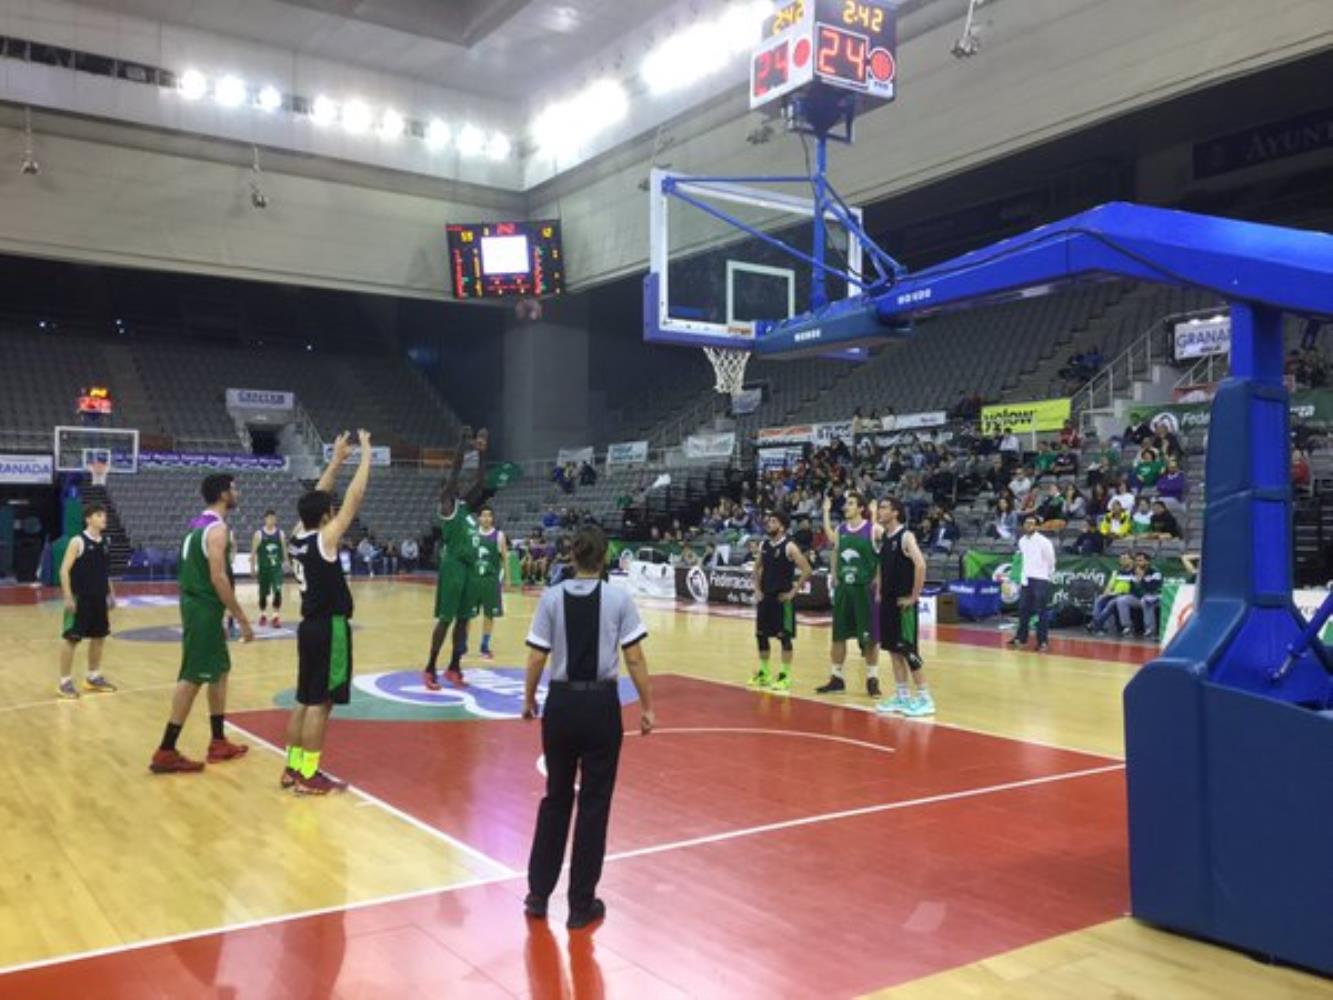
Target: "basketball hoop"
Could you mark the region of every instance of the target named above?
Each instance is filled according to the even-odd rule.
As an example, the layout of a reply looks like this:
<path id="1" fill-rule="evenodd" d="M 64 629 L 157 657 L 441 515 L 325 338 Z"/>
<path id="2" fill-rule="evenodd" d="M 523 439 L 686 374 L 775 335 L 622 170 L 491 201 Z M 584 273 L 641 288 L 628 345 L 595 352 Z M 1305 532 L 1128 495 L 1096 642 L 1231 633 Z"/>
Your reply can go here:
<path id="1" fill-rule="evenodd" d="M 93 486 L 106 486 L 109 472 L 109 462 L 98 459 L 93 459 L 87 465 L 87 469 Z"/>
<path id="2" fill-rule="evenodd" d="M 715 371 L 715 390 L 719 393 L 735 396 L 743 390 L 745 373 L 751 351 L 745 350 L 738 350 L 710 347 L 703 347 L 704 351 Z"/>

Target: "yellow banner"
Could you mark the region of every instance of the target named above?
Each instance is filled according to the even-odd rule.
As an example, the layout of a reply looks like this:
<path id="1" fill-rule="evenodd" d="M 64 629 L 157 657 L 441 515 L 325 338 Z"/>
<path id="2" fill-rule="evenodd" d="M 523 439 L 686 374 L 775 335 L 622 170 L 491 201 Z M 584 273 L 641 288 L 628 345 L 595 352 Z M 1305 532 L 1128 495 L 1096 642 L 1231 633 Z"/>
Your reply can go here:
<path id="1" fill-rule="evenodd" d="M 1011 430 L 1016 433 L 1042 432 L 1060 430 L 1070 417 L 1072 401 L 1068 398 L 1060 399 L 985 406 L 981 412 L 981 424 L 984 433 L 989 434 Z"/>

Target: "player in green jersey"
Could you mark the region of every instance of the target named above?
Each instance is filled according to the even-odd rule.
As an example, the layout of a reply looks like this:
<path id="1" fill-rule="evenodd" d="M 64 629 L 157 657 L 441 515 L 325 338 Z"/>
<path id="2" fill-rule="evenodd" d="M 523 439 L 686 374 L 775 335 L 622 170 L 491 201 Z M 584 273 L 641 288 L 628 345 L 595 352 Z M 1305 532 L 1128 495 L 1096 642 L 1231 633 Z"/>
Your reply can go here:
<path id="1" fill-rule="evenodd" d="M 212 738 L 207 753 L 208 763 L 218 763 L 244 755 L 249 748 L 226 740 L 224 728 L 227 681 L 231 665 L 222 620 L 228 611 L 239 624 L 242 642 L 254 640 L 252 628 L 234 593 L 229 574 L 233 546 L 225 517 L 238 506 L 240 493 L 231 474 L 215 472 L 204 479 L 201 490 L 207 508 L 191 522 L 181 550 L 178 574 L 182 628 L 182 662 L 163 739 L 149 764 L 153 773 L 198 772 L 205 764 L 182 756 L 175 745 L 201 686 L 207 685 Z"/>
<path id="2" fill-rule="evenodd" d="M 833 590 L 833 616 L 830 679 L 815 691 L 821 694 L 837 694 L 845 692 L 844 669 L 847 639 L 855 639 L 861 650 L 866 667 L 867 695 L 878 698 L 881 692 L 877 674 L 878 650 L 873 632 L 876 622 L 873 591 L 877 580 L 879 560 L 877 547 L 883 530 L 874 521 L 875 509 L 857 492 L 848 492 L 845 497 L 843 522 L 835 534 L 831 519 L 832 500 L 826 497 L 823 508 L 825 535 L 836 542 L 829 579 Z"/>
<path id="3" fill-rule="evenodd" d="M 483 617 L 483 631 L 479 655 L 486 660 L 494 659 L 490 646 L 494 627 L 494 620 L 504 615 L 502 592 L 507 567 L 508 551 L 507 540 L 504 532 L 495 527 L 495 516 L 492 508 L 488 504 L 478 511 L 479 539 L 477 567 L 478 589 L 477 594 L 479 610 Z"/>
<path id="4" fill-rule="evenodd" d="M 274 628 L 281 628 L 280 613 L 282 605 L 284 570 L 288 563 L 287 540 L 285 533 L 277 526 L 277 514 L 271 509 L 265 512 L 263 526 L 253 534 L 250 552 L 250 572 L 257 580 L 259 591 L 260 627 L 268 626 L 267 613 L 268 598 L 272 596 L 274 612 L 272 622 Z"/>
<path id="5" fill-rule="evenodd" d="M 453 466 L 441 490 L 438 517 L 441 539 L 438 555 L 438 574 L 435 608 L 436 625 L 433 631 L 428 661 L 423 673 L 423 684 L 429 690 L 439 690 L 437 667 L 438 656 L 452 625 L 453 643 L 446 679 L 457 687 L 464 684 L 460 661 L 466 652 L 469 620 L 476 615 L 478 600 L 477 565 L 479 541 L 477 523 L 471 508 L 482 500 L 485 480 L 485 455 L 488 444 L 488 434 L 483 428 L 473 442 L 471 429 L 464 426 L 455 454 Z M 477 467 L 475 477 L 466 493 L 459 497 L 459 481 L 468 442 L 474 443 L 477 453 Z"/>

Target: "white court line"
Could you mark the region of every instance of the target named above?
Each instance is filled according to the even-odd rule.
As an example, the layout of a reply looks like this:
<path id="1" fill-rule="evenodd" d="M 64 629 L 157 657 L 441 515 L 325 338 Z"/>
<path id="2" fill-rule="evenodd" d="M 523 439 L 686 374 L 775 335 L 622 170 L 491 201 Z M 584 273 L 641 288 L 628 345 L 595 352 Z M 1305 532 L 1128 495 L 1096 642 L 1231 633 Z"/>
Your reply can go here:
<path id="1" fill-rule="evenodd" d="M 683 848 L 716 843 L 744 837 L 844 819 L 981 796 L 1006 791 L 1122 770 L 1124 764 L 1113 764 L 1100 767 L 1022 780 L 967 790 L 804 817 L 688 839 L 607 855 L 606 862 L 645 856 Z"/>
<path id="2" fill-rule="evenodd" d="M 836 709 L 855 711 L 888 719 L 895 719 L 917 725 L 925 725 L 956 730 L 1012 742 L 1023 743 L 1104 760 L 1123 762 L 1122 756 L 1072 747 L 1038 739 L 1013 735 L 952 723 L 942 722 L 932 718 L 910 718 L 898 716 L 880 716 L 873 707 L 859 704 L 838 702 L 825 698 L 791 692 L 770 695 L 779 698 L 791 698 Z M 743 692 L 761 694 L 765 692 L 755 692 L 739 683 L 720 679 L 671 671 L 654 674 L 660 677 L 669 676 L 712 684 Z"/>
<path id="3" fill-rule="evenodd" d="M 526 873 L 509 870 L 510 874 L 499 874 L 458 883 L 415 890 L 343 904 L 300 911 L 53 957 L 1 968 L 0 977 L 20 972 L 223 934 L 410 900 L 432 895 L 442 895 L 473 888 L 526 878 Z M 871 814 L 904 809 L 1095 775 L 1123 769 L 1123 763 L 990 786 L 773 823 L 611 854 L 604 860 L 613 862 L 797 827 Z M 277 748 L 239 727 L 233 727 L 274 752 L 281 753 Z M 415 825 L 420 822 L 383 804 Z M 453 842 L 439 831 L 432 831 L 438 835 Z"/>
<path id="4" fill-rule="evenodd" d="M 514 877 L 522 873 L 490 857 L 477 849 L 391 804 L 353 785 L 348 787 L 351 793 L 380 808 L 424 833 L 451 846 L 472 858 L 488 865 L 502 877 Z M 225 724 L 240 733 L 258 745 L 285 760 L 286 754 L 284 750 L 229 720 Z"/>

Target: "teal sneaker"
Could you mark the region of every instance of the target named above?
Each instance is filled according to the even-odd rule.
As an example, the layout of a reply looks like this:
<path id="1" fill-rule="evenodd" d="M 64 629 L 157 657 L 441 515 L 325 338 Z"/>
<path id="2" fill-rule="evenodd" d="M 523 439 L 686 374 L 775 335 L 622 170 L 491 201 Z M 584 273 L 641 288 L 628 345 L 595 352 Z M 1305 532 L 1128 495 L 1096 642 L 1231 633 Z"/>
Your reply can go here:
<path id="1" fill-rule="evenodd" d="M 909 717 L 918 717 L 933 716 L 936 711 L 933 698 L 927 694 L 911 698 L 908 702 L 903 714 Z"/>
<path id="2" fill-rule="evenodd" d="M 894 714 L 905 715 L 910 705 L 910 699 L 905 699 L 895 693 L 892 697 L 876 704 L 875 709 L 878 714 Z"/>

